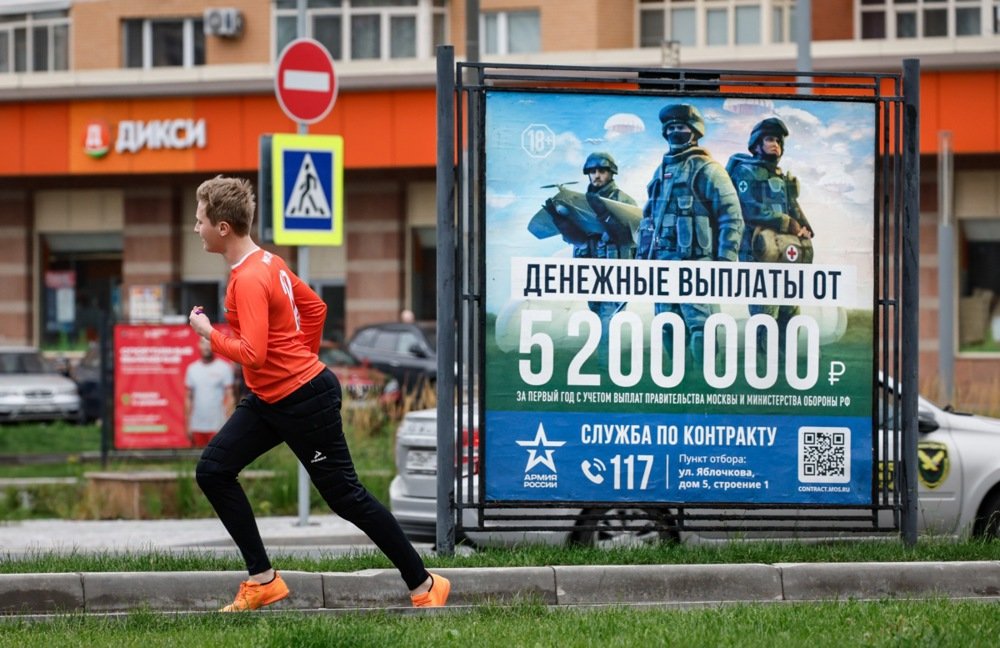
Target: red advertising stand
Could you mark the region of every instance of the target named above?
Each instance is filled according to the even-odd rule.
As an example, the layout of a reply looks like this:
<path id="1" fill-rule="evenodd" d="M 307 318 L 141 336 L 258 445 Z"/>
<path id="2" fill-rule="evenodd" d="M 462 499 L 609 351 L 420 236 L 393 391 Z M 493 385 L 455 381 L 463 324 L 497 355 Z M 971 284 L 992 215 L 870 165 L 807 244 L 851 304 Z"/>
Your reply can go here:
<path id="1" fill-rule="evenodd" d="M 185 373 L 189 363 L 199 360 L 198 335 L 187 325 L 120 325 L 114 329 L 115 372 L 114 445 L 115 449 L 173 449 L 190 447 L 185 421 Z"/>

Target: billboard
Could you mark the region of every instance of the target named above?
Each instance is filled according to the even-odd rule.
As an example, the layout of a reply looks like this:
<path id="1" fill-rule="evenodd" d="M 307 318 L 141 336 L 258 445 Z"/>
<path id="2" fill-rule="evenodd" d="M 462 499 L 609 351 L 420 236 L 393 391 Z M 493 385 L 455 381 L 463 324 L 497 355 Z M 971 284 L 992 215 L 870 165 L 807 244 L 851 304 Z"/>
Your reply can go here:
<path id="1" fill-rule="evenodd" d="M 745 504 L 868 505 L 873 499 L 873 365 L 876 108 L 873 102 L 813 98 L 667 97 L 649 95 L 492 89 L 485 92 L 485 433 L 484 490 L 487 501 Z"/>
<path id="2" fill-rule="evenodd" d="M 114 326 L 114 448 L 119 449 L 174 449 L 191 447 L 185 415 L 185 372 L 191 363 L 200 361 L 199 336 L 187 325 L 119 325 Z"/>

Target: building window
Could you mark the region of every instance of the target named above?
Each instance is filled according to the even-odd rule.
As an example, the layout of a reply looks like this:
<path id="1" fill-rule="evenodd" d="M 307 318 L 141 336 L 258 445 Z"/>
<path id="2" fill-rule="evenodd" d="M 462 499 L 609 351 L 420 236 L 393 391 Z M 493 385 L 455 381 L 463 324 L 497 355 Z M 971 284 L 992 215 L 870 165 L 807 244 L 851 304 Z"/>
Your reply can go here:
<path id="1" fill-rule="evenodd" d="M 1000 254 L 1000 219 L 960 219 L 959 224 L 960 237 L 959 264 L 959 350 L 963 352 L 987 352 L 1000 353 L 1000 266 L 995 262 Z"/>
<path id="2" fill-rule="evenodd" d="M 980 36 L 998 33 L 998 10 L 1000 3 L 996 0 L 856 0 L 860 13 L 859 28 L 860 39 L 899 39 L 922 38 Z M 983 21 L 984 15 L 992 16 L 992 21 Z"/>
<path id="3" fill-rule="evenodd" d="M 960 5 L 956 7 L 955 20 L 956 36 L 970 36 L 981 35 L 982 31 L 981 18 L 981 12 L 979 7 Z"/>
<path id="4" fill-rule="evenodd" d="M 305 36 L 313 38 L 323 44 L 335 60 L 385 60 L 405 58 L 433 58 L 436 46 L 446 43 L 447 33 L 445 0 L 307 0 Z M 275 0 L 275 59 L 290 42 L 297 37 L 297 0 Z"/>
<path id="5" fill-rule="evenodd" d="M 70 23 L 67 11 L 48 11 L 23 14 L 0 14 L 0 73 L 39 72 L 69 70 L 69 27 Z"/>
<path id="6" fill-rule="evenodd" d="M 664 40 L 675 41 L 685 47 L 748 45 L 788 42 L 794 38 L 794 0 L 639 0 L 639 17 L 640 47 L 659 47 Z"/>
<path id="7" fill-rule="evenodd" d="M 481 51 L 482 55 L 498 55 L 541 52 L 540 16 L 537 10 L 526 11 L 512 11 L 484 12 L 480 18 Z"/>
<path id="8" fill-rule="evenodd" d="M 734 30 L 735 42 L 737 45 L 744 44 L 761 44 L 761 23 L 762 13 L 759 5 L 739 5 L 734 7 Z"/>
<path id="9" fill-rule="evenodd" d="M 772 24 L 771 35 L 771 43 L 794 42 L 796 38 L 796 34 L 794 2 L 790 1 L 786 2 L 772 2 L 771 7 Z"/>
<path id="10" fill-rule="evenodd" d="M 667 13 L 667 23 L 669 27 L 670 40 L 674 41 L 684 46 L 692 46 L 696 44 L 697 37 L 696 20 L 696 13 L 694 8 L 685 6 L 677 6 L 669 9 Z"/>
<path id="11" fill-rule="evenodd" d="M 192 18 L 152 19 L 128 19 L 123 21 L 123 66 L 127 68 L 185 67 L 201 66 L 205 64 L 205 41 L 202 17 Z"/>
<path id="12" fill-rule="evenodd" d="M 708 45 L 726 45 L 729 41 L 729 28 L 728 11 L 725 9 L 709 9 L 706 13 L 706 41 Z"/>

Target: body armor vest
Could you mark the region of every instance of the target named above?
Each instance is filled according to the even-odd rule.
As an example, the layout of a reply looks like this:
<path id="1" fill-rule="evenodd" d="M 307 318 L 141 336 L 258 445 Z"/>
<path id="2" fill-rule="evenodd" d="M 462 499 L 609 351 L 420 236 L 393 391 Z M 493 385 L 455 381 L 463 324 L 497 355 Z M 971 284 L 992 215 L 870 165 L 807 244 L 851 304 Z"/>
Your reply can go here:
<path id="1" fill-rule="evenodd" d="M 694 193 L 693 182 L 698 172 L 711 162 L 711 158 L 701 149 L 696 149 L 677 163 L 661 165 L 658 171 L 660 177 L 654 179 L 650 184 L 652 191 L 650 216 L 652 223 L 645 223 L 640 236 L 640 252 L 645 258 L 666 260 L 713 259 L 714 236 L 710 213 L 701 198 Z"/>

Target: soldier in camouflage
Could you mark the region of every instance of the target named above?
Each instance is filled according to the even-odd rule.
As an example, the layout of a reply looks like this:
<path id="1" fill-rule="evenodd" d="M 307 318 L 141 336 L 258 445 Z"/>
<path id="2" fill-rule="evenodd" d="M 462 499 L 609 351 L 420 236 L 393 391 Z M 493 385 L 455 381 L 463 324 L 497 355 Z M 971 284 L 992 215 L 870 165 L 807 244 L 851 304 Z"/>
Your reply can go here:
<path id="1" fill-rule="evenodd" d="M 635 257 L 635 243 L 630 228 L 612 215 L 601 198 L 636 205 L 634 199 L 617 187 L 614 178 L 618 171 L 617 163 L 609 152 L 594 152 L 588 156 L 583 166 L 583 172 L 589 179 L 586 195 L 588 203 L 604 230 L 602 234 L 587 236 L 572 226 L 571 222 L 552 200 L 546 201 L 545 208 L 553 218 L 553 222 L 560 231 L 565 241 L 573 245 L 573 258 L 631 259 Z M 595 302 L 588 302 L 590 310 L 598 315 L 601 321 L 601 338 L 597 356 L 601 368 L 606 369 L 608 365 L 608 335 L 611 317 L 623 307 L 624 302 Z"/>
<path id="2" fill-rule="evenodd" d="M 638 258 L 654 260 L 687 261 L 737 261 L 744 226 L 736 191 L 724 169 L 697 141 L 705 135 L 704 120 L 696 107 L 686 104 L 670 104 L 659 112 L 663 135 L 670 147 L 647 187 L 648 196 L 639 230 Z M 685 304 L 657 303 L 655 313 L 672 312 L 679 314 L 685 323 L 689 351 L 697 366 L 702 365 L 704 353 L 704 325 L 707 317 L 718 308 L 711 304 Z M 670 327 L 664 327 L 664 349 L 672 354 L 672 332 Z"/>
<path id="3" fill-rule="evenodd" d="M 740 260 L 762 262 L 811 262 L 813 230 L 798 203 L 799 183 L 795 177 L 781 169 L 778 164 L 785 150 L 784 144 L 789 132 L 782 120 L 771 116 L 755 125 L 749 137 L 748 149 L 752 155 L 738 153 L 732 156 L 727 164 L 727 170 L 738 193 L 746 226 L 740 249 Z M 750 315 L 762 313 L 769 315 L 777 321 L 779 336 L 779 358 L 785 353 L 785 332 L 789 320 L 799 312 L 799 307 L 794 305 L 749 305 Z M 779 235 L 778 240 L 797 242 L 789 246 L 782 246 L 785 252 L 764 244 L 767 237 L 761 236 L 769 230 Z M 757 336 L 758 353 L 765 352 L 766 332 L 762 327 Z"/>

